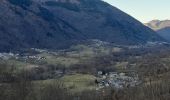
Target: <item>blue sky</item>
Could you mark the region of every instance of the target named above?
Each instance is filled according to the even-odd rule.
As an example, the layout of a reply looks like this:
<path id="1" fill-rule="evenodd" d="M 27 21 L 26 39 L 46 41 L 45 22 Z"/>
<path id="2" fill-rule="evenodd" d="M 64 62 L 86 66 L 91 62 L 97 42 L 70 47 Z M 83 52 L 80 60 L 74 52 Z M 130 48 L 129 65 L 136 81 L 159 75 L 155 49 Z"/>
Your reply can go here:
<path id="1" fill-rule="evenodd" d="M 125 12 L 129 14 L 135 18 L 141 21 L 142 22 L 147 22 L 154 19 L 164 20 L 166 19 L 170 19 L 170 0 L 102 0 L 105 1 L 120 9 Z"/>

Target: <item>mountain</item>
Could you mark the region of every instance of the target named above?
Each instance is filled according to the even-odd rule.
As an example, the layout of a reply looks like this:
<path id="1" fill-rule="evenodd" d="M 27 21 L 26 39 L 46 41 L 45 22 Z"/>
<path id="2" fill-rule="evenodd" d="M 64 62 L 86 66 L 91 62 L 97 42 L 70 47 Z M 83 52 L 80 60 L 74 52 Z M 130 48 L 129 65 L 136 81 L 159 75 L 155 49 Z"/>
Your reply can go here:
<path id="1" fill-rule="evenodd" d="M 167 27 L 170 27 L 170 20 L 162 20 L 164 21 L 157 20 L 153 20 L 147 23 L 145 23 L 145 25 L 155 30 L 159 30 Z"/>
<path id="2" fill-rule="evenodd" d="M 0 5 L 0 51 L 4 51 L 17 50 L 24 48 L 38 48 L 59 49 L 66 48 L 73 44 L 74 44 L 91 39 L 97 39 L 99 40 L 117 44 L 129 45 L 138 44 L 143 44 L 149 41 L 161 41 L 162 39 L 153 31 L 135 19 L 125 13 L 103 1 L 99 0 L 1 0 Z"/>
<path id="3" fill-rule="evenodd" d="M 158 20 L 154 20 L 152 21 L 151 21 L 145 24 L 147 26 L 156 31 L 157 31 L 157 32 L 160 36 L 164 38 L 168 41 L 170 42 L 170 20 L 164 20 L 162 21 Z"/>

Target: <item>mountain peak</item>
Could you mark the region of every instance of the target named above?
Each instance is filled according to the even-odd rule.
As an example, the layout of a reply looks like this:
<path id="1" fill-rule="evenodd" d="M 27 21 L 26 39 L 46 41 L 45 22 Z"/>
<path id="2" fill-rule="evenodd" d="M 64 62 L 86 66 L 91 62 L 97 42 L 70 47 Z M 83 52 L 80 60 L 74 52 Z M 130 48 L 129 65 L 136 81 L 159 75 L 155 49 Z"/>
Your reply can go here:
<path id="1" fill-rule="evenodd" d="M 157 19 L 155 20 L 153 20 L 148 23 L 157 23 L 161 21 Z"/>
<path id="2" fill-rule="evenodd" d="M 145 24 L 147 26 L 156 31 L 159 35 L 165 39 L 170 42 L 170 20 L 166 19 L 168 20 L 157 20 L 151 21 Z"/>
<path id="3" fill-rule="evenodd" d="M 155 30 L 159 30 L 163 28 L 170 27 L 170 20 L 166 19 L 168 20 L 153 20 L 145 24 L 147 26 Z"/>

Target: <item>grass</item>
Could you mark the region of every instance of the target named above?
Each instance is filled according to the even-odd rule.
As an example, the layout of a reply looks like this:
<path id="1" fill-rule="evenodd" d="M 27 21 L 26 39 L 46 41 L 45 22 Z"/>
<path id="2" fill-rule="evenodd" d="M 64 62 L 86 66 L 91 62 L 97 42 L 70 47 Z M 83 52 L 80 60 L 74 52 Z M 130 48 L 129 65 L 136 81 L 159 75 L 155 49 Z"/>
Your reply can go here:
<path id="1" fill-rule="evenodd" d="M 57 65 L 63 65 L 67 67 L 71 66 L 69 65 L 77 64 L 79 61 L 80 60 L 75 58 L 64 56 L 59 56 L 61 55 L 57 56 L 51 54 L 43 53 L 37 56 L 43 57 L 47 58 L 42 61 L 44 61 L 48 63 L 48 64 Z"/>
<path id="2" fill-rule="evenodd" d="M 115 66 L 116 68 L 122 70 L 122 69 L 126 69 L 126 67 L 128 64 L 128 62 L 117 62 Z"/>
<path id="3" fill-rule="evenodd" d="M 24 62 L 18 61 L 14 59 L 11 59 L 7 60 L 1 60 L 0 63 L 2 64 L 6 64 L 8 66 L 12 66 L 16 68 L 16 71 L 18 71 L 24 68 L 26 68 L 26 66 L 31 65 L 31 64 Z"/>
<path id="4" fill-rule="evenodd" d="M 52 84 L 56 82 L 60 82 L 64 84 L 64 86 L 66 86 L 71 93 L 77 93 L 88 90 L 95 90 L 96 88 L 96 86 L 94 82 L 95 82 L 96 77 L 92 75 L 86 74 L 76 74 L 74 75 L 66 75 L 60 79 L 54 79 L 42 80 L 34 81 L 35 84 L 39 86 L 38 84 L 42 84 L 46 85 L 48 84 Z"/>
<path id="5" fill-rule="evenodd" d="M 111 50 L 110 48 L 102 47 L 94 47 L 83 45 L 75 45 L 77 46 L 72 46 L 67 52 L 63 54 L 62 52 L 59 52 L 55 54 L 44 53 L 46 52 L 36 55 L 38 56 L 47 58 L 41 61 L 47 62 L 47 64 L 54 65 L 62 65 L 66 67 L 71 67 L 69 66 L 77 64 L 91 60 L 93 60 L 94 57 L 99 57 L 103 55 L 110 55 L 108 54 L 112 51 Z"/>
<path id="6" fill-rule="evenodd" d="M 67 75 L 62 78 L 61 77 L 61 81 L 65 84 L 65 86 L 71 90 L 73 92 L 80 92 L 86 90 L 94 90 L 96 85 L 95 85 L 94 81 L 95 82 L 96 77 L 92 75 L 82 74 L 76 74 L 74 75 Z"/>

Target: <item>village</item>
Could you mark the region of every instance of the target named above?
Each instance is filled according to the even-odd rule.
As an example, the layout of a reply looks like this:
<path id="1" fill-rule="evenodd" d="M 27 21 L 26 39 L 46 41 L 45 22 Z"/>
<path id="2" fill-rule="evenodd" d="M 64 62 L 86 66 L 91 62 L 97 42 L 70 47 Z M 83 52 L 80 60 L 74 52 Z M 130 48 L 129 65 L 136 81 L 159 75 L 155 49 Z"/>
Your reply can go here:
<path id="1" fill-rule="evenodd" d="M 95 74 L 96 78 L 95 82 L 97 85 L 96 91 L 97 90 L 101 90 L 99 89 L 108 88 L 106 87 L 110 88 L 121 89 L 130 87 L 134 87 L 140 85 L 141 82 L 139 78 L 137 73 L 132 71 L 133 72 L 126 72 L 118 71 L 120 72 L 114 71 L 116 72 L 110 72 L 98 71 L 96 75 Z M 16 60 L 18 61 L 22 61 L 27 62 L 31 59 L 36 61 L 36 62 L 48 59 L 44 56 L 36 55 L 32 55 L 26 54 L 26 55 L 10 53 L 0 53 L 0 59 L 6 60 L 11 59 L 11 58 Z M 71 74 L 75 74 L 73 70 L 73 73 L 72 71 L 64 72 L 61 70 L 56 70 L 53 75 L 58 78 L 60 78 L 65 75 L 67 74 L 68 76 L 71 72 Z M 36 51 L 42 53 L 46 53 L 50 54 L 52 53 L 52 55 L 57 54 L 57 53 L 49 52 L 44 50 L 34 49 Z"/>
<path id="2" fill-rule="evenodd" d="M 97 78 L 95 82 L 98 86 L 96 89 L 97 90 L 104 88 L 109 87 L 117 89 L 121 89 L 125 88 L 138 86 L 141 82 L 139 79 L 138 74 L 137 74 L 134 72 L 127 73 L 119 72 L 121 73 L 115 72 L 110 72 L 106 73 L 101 71 L 99 71 L 97 75 Z"/>
<path id="3" fill-rule="evenodd" d="M 15 54 L 10 52 L 11 53 L 0 53 L 0 58 L 4 60 L 8 60 L 12 58 L 17 59 L 21 59 L 21 58 L 26 60 L 31 59 L 42 60 L 47 58 L 35 55 L 25 55 L 23 56 L 19 54 Z"/>
<path id="4" fill-rule="evenodd" d="M 0 59 L 7 60 L 11 58 L 13 58 L 18 59 L 19 55 L 20 54 L 15 54 L 10 52 L 8 53 L 0 53 Z"/>

